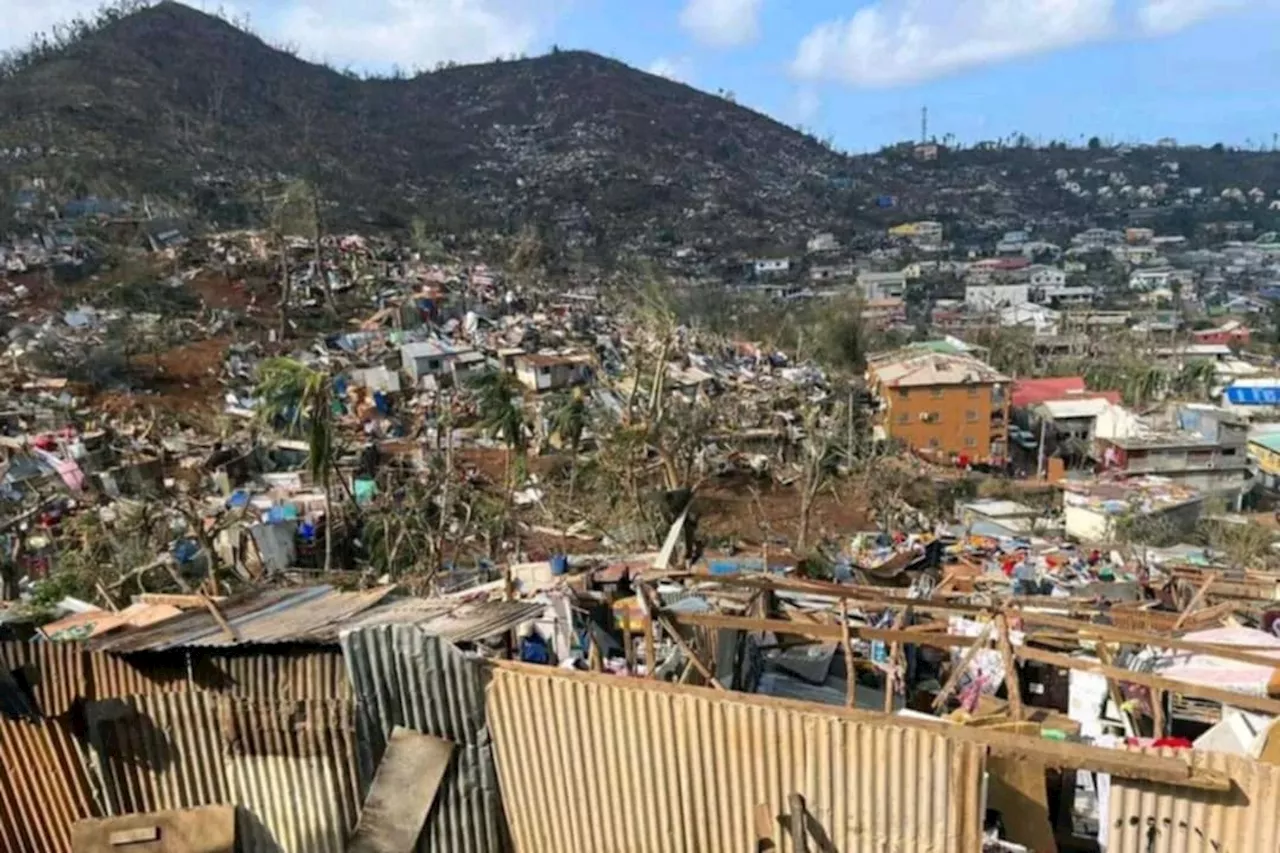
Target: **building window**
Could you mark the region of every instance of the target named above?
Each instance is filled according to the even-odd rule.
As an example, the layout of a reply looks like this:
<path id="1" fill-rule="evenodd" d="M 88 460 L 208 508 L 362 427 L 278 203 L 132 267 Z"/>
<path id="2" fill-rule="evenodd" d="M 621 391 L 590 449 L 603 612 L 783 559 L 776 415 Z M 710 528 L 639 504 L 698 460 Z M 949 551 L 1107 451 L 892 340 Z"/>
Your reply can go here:
<path id="1" fill-rule="evenodd" d="M 1231 447 L 1233 448 L 1225 448 L 1221 451 L 1223 456 L 1231 457 L 1237 455 L 1237 448 Z"/>
<path id="2" fill-rule="evenodd" d="M 944 389 L 940 387 L 935 387 L 931 389 L 931 396 L 935 399 L 941 399 L 944 393 Z"/>
<path id="3" fill-rule="evenodd" d="M 898 388 L 897 390 L 898 396 L 902 399 L 906 399 L 908 396 L 908 388 Z"/>
<path id="4" fill-rule="evenodd" d="M 910 413 L 902 412 L 897 417 L 897 423 L 904 425 L 910 423 Z"/>
<path id="5" fill-rule="evenodd" d="M 964 445 L 968 448 L 972 448 L 977 446 L 977 441 L 975 437 L 971 436 L 967 436 L 964 440 Z"/>
<path id="6" fill-rule="evenodd" d="M 434 359 L 429 361 L 427 366 L 429 371 L 434 372 L 440 370 L 441 364 L 439 360 Z"/>
<path id="7" fill-rule="evenodd" d="M 973 410 L 967 410 L 965 416 L 966 422 L 973 423 L 978 421 L 978 415 L 977 411 Z"/>
<path id="8" fill-rule="evenodd" d="M 930 438 L 928 444 L 929 448 L 934 450 L 939 449 L 940 445 L 939 439 L 935 438 Z"/>
<path id="9" fill-rule="evenodd" d="M 968 396 L 971 398 L 978 398 L 980 389 L 978 386 L 970 386 L 968 389 Z"/>
<path id="10" fill-rule="evenodd" d="M 551 371 L 549 366 L 541 366 L 538 371 L 543 375 L 549 375 Z"/>

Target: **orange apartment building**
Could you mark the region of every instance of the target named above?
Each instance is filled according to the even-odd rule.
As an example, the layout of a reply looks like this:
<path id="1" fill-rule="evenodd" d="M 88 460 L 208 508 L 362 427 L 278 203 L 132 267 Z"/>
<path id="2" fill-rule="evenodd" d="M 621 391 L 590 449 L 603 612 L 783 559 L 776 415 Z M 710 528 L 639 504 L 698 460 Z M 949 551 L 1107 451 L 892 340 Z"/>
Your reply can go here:
<path id="1" fill-rule="evenodd" d="M 914 349 L 874 359 L 868 370 L 868 386 L 881 402 L 879 427 L 885 439 L 896 439 L 917 450 L 944 457 L 996 465 L 1003 465 L 1007 458 L 1010 400 L 1010 379 L 979 359 L 964 353 L 944 353 Z"/>

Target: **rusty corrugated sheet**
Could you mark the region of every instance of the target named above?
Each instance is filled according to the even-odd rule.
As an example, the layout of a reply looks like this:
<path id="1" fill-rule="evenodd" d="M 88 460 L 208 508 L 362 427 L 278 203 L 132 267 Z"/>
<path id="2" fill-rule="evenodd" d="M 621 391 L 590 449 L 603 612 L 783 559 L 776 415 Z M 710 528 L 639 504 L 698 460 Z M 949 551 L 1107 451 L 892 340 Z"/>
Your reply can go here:
<path id="1" fill-rule="evenodd" d="M 857 853 L 979 853 L 981 842 L 985 749 L 980 745 L 955 741 L 928 730 L 867 721 L 834 711 L 798 709 L 794 704 L 612 677 L 586 677 L 546 670 L 500 667 L 494 671 L 487 703 L 507 811 L 518 853 L 555 853 L 566 850 L 715 853 L 759 849 L 764 837 L 778 850 L 791 851 L 789 795 L 803 795 L 810 828 L 810 849 L 831 849 Z M 579 779 L 564 807 L 550 805 L 546 792 L 570 779 Z"/>
<path id="2" fill-rule="evenodd" d="M 121 656 L 100 652 L 86 652 L 91 688 L 90 699 L 103 700 L 138 695 L 190 690 L 187 664 L 181 653 Z"/>
<path id="3" fill-rule="evenodd" d="M 483 853 L 507 849 L 508 835 L 485 716 L 484 694 L 488 671 L 480 660 L 459 650 L 447 641 L 414 626 L 390 625 L 351 631 L 341 635 L 342 651 L 356 696 L 359 735 L 361 794 L 367 792 L 392 730 L 399 725 L 455 743 L 455 756 L 417 846 L 420 852 L 448 850 L 452 853 Z"/>
<path id="4" fill-rule="evenodd" d="M 71 827 L 74 822 L 95 815 L 92 791 L 83 755 L 67 720 L 11 721 L 0 719 L 0 849 L 9 853 L 69 853 Z"/>
<path id="5" fill-rule="evenodd" d="M 203 692 L 176 692 L 90 702 L 86 707 L 89 737 L 103 792 L 104 805 L 108 815 L 161 811 L 231 802 L 227 798 L 221 734 L 215 694 Z"/>
<path id="6" fill-rule="evenodd" d="M 341 653 L 337 648 L 274 650 L 221 653 L 192 652 L 196 686 L 236 696 L 288 700 L 333 699 L 351 699 L 353 695 Z"/>
<path id="7" fill-rule="evenodd" d="M 242 850 L 276 851 L 286 853 L 341 853 L 358 817 L 360 797 L 356 757 L 354 713 L 352 703 L 344 701 L 267 701 L 226 698 L 222 700 L 222 731 L 225 743 L 228 792 L 234 802 L 242 807 L 239 834 Z"/>
<path id="8" fill-rule="evenodd" d="M 88 646 L 92 649 L 120 653 L 202 647 L 222 648 L 243 645 L 300 642 L 335 642 L 340 629 L 347 623 L 388 596 L 395 588 L 385 587 L 363 592 L 344 593 L 327 586 L 315 586 L 299 589 L 269 590 L 251 593 L 218 605 L 221 616 L 235 630 L 235 639 L 229 637 L 218 620 L 207 610 L 191 611 L 149 627 L 93 639 Z"/>
<path id="9" fill-rule="evenodd" d="M 354 630 L 381 625 L 401 624 L 418 626 L 427 633 L 444 638 L 455 643 L 473 642 L 514 629 L 525 622 L 540 618 L 546 610 L 546 605 L 523 601 L 503 601 L 463 602 L 435 599 L 403 599 L 388 601 L 364 613 L 349 628 Z"/>
<path id="10" fill-rule="evenodd" d="M 1233 782 L 1233 790 L 1221 793 L 1169 787 L 1143 781 L 1112 778 L 1108 814 L 1107 853 L 1273 853 L 1280 848 L 1280 766 L 1254 761 L 1245 757 L 1200 751 L 1191 753 L 1168 751 L 1163 754 L 1184 758 L 1203 768 L 1225 772 Z"/>
<path id="11" fill-rule="evenodd" d="M 30 685 L 41 714 L 46 717 L 58 717 L 67 713 L 78 698 L 86 697 L 88 689 L 83 648 L 79 643 L 19 642 L 0 642 L 0 664 L 11 671 L 21 670 L 26 683 Z"/>

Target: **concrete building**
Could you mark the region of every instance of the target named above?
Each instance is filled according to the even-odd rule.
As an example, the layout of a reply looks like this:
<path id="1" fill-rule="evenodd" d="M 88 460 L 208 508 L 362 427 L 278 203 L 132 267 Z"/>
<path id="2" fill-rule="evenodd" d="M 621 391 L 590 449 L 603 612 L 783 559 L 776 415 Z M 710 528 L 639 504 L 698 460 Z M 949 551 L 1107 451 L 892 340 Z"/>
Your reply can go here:
<path id="1" fill-rule="evenodd" d="M 965 304 L 970 310 L 985 312 L 995 311 L 1008 307 L 1030 304 L 1030 285 L 1025 283 L 1014 284 L 990 283 L 988 284 L 965 284 Z"/>
<path id="2" fill-rule="evenodd" d="M 880 422 L 876 432 L 884 438 L 901 441 L 913 448 L 949 458 L 964 458 L 972 462 L 1003 465 L 1007 458 L 1010 396 L 1007 392 L 1009 379 L 981 360 L 966 354 L 909 348 L 873 359 L 868 368 L 868 384 L 880 402 Z"/>
<path id="3" fill-rule="evenodd" d="M 403 371 L 411 377 L 416 386 L 429 377 L 438 382 L 461 382 L 486 369 L 484 356 L 475 350 L 468 348 L 455 348 L 441 341 L 423 341 L 403 345 L 400 350 Z"/>
<path id="4" fill-rule="evenodd" d="M 1126 428 L 1116 429 L 1106 418 L 1113 410 L 1099 414 L 1095 427 L 1096 453 L 1106 471 L 1126 477 L 1156 475 L 1207 493 L 1219 493 L 1229 498 L 1238 497 L 1247 483 L 1249 463 L 1247 454 L 1248 426 L 1230 412 L 1208 404 L 1188 404 L 1177 408 L 1173 429 L 1154 429 L 1130 414 L 1137 422 L 1136 428 L 1132 421 Z"/>
<path id="5" fill-rule="evenodd" d="M 590 375 L 590 366 L 581 356 L 575 356 L 540 354 L 522 354 L 514 357 L 515 375 L 522 385 L 533 391 L 546 391 L 560 389 L 586 381 Z"/>

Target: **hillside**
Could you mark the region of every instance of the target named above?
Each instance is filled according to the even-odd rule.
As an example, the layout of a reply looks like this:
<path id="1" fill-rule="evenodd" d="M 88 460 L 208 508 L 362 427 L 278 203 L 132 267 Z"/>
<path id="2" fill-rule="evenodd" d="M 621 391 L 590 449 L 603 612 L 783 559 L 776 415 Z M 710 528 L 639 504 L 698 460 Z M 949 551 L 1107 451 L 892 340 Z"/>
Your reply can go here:
<path id="1" fill-rule="evenodd" d="M 446 228 L 477 224 L 514 228 L 531 219 L 547 227 L 616 239 L 660 229 L 765 238 L 784 224 L 796 234 L 821 225 L 833 214 L 831 180 L 847 174 L 851 162 L 804 135 L 742 106 L 587 52 L 559 52 L 532 59 L 450 68 L 408 79 L 361 80 L 298 59 L 223 21 L 176 3 L 164 2 L 117 21 L 0 84 L 0 148 L 21 149 L 18 168 L 97 192 L 148 193 L 189 200 L 200 196 L 199 186 L 250 186 L 255 178 L 299 174 L 316 179 L 334 198 L 368 218 L 422 214 Z"/>

